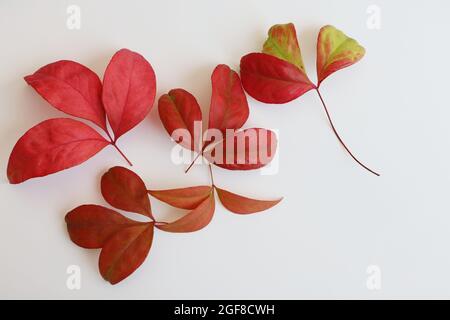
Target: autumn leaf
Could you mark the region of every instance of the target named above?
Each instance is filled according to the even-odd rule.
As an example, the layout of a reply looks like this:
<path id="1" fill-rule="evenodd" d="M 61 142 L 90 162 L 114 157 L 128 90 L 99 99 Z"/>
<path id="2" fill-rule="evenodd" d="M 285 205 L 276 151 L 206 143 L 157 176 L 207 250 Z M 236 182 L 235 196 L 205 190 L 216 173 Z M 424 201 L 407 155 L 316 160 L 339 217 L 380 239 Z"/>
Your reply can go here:
<path id="1" fill-rule="evenodd" d="M 225 135 L 227 129 L 233 129 L 235 130 L 241 128 L 247 120 L 249 115 L 249 109 L 246 97 L 238 74 L 227 66 L 222 64 L 217 66 L 214 70 L 211 77 L 212 87 L 212 92 L 209 117 L 209 129 L 218 129 Z"/>
<path id="2" fill-rule="evenodd" d="M 35 73 L 24 78 L 27 83 L 32 87 L 47 101 L 56 108 L 68 114 L 88 120 L 96 124 L 104 130 L 106 130 L 106 117 L 101 98 L 102 86 L 101 82 L 98 76 L 88 68 L 74 61 L 61 60 L 47 65 L 39 69 Z"/>
<path id="3" fill-rule="evenodd" d="M 347 36 L 341 31 L 332 26 L 328 25 L 321 28 L 317 42 L 317 65 L 318 87 L 323 80 L 333 73 L 341 69 L 349 66 L 359 61 L 365 55 L 365 49 L 355 40 Z"/>
<path id="4" fill-rule="evenodd" d="M 208 225 L 212 219 L 214 213 L 215 205 L 214 194 L 211 192 L 208 198 L 205 199 L 199 206 L 188 213 L 179 219 L 173 222 L 166 224 L 156 225 L 156 227 L 164 231 L 170 232 L 181 233 L 198 231 Z"/>
<path id="5" fill-rule="evenodd" d="M 174 207 L 184 209 L 191 210 L 197 208 L 204 200 L 210 196 L 212 190 L 211 186 L 197 186 L 193 187 L 181 188 L 176 189 L 162 190 L 150 190 L 147 192 L 157 199 L 166 203 Z"/>
<path id="6" fill-rule="evenodd" d="M 15 184 L 23 182 L 31 178 L 40 177 L 66 169 L 80 164 L 93 156 L 105 147 L 110 143 L 94 130 L 82 122 L 70 119 L 62 118 L 57 118 L 44 121 L 30 129 L 18 140 L 11 153 L 8 164 L 7 173 L 10 183 Z"/>
<path id="7" fill-rule="evenodd" d="M 275 156 L 277 145 L 277 140 L 276 135 L 273 131 L 261 128 L 249 128 L 237 132 L 233 135 L 226 138 L 205 151 L 204 155 L 207 160 L 213 164 L 222 168 L 230 170 L 251 170 L 258 169 L 265 166 L 271 162 Z"/>
<path id="8" fill-rule="evenodd" d="M 158 103 L 158 108 L 160 119 L 168 133 L 173 138 L 174 130 L 183 129 L 190 133 L 190 138 L 189 142 L 184 139 L 181 141 L 175 141 L 186 148 L 193 150 L 200 150 L 196 143 L 196 133 L 194 123 L 202 121 L 202 113 L 199 105 L 195 97 L 187 91 L 183 89 L 174 89 L 161 96 Z M 201 139 L 201 137 L 197 137 L 197 138 Z"/>
<path id="9" fill-rule="evenodd" d="M 101 251 L 99 261 L 99 269 L 103 278 L 113 284 L 120 282 L 134 272 L 145 260 L 148 254 L 152 244 L 154 229 L 154 222 L 127 227 L 119 231 L 107 240 Z"/>
<path id="10" fill-rule="evenodd" d="M 220 200 L 224 207 L 230 211 L 234 213 L 241 214 L 250 214 L 266 210 L 274 206 L 279 203 L 283 199 L 273 200 L 257 200 L 242 196 L 220 188 L 216 186 L 215 188 L 218 194 Z"/>
<path id="11" fill-rule="evenodd" d="M 246 91 L 255 99 L 261 102 L 279 104 L 286 103 L 295 99 L 316 87 L 308 78 L 304 72 L 295 65 L 291 63 L 268 54 L 262 53 L 251 53 L 242 57 L 240 65 L 242 84 Z"/>
<path id="12" fill-rule="evenodd" d="M 114 139 L 116 142 L 118 138 L 141 122 L 152 108 L 156 91 L 156 80 L 154 72 L 150 64 L 139 54 L 126 49 L 121 49 L 112 58 L 105 72 L 103 83 L 103 92 L 102 97 L 108 118 L 110 124 L 114 133 Z"/>
<path id="13" fill-rule="evenodd" d="M 126 227 L 143 224 L 141 223 L 127 218 L 113 210 L 97 205 L 82 205 L 67 213 L 65 219 L 70 238 L 73 242 L 82 247 L 90 249 L 95 248 L 101 248 L 104 244 L 106 240 L 118 231 Z"/>
<path id="14" fill-rule="evenodd" d="M 266 54 L 271 55 L 291 63 L 295 65 L 300 69 L 306 74 L 300 48 L 298 42 L 295 27 L 291 22 L 287 24 L 278 24 L 271 27 L 268 32 L 268 37 L 263 46 L 262 52 Z"/>
<path id="15" fill-rule="evenodd" d="M 117 166 L 108 170 L 101 178 L 101 191 L 103 196 L 108 203 L 114 207 L 120 209 L 141 214 L 152 218 L 151 208 L 146 186 L 140 177 L 132 171 L 126 168 Z"/>

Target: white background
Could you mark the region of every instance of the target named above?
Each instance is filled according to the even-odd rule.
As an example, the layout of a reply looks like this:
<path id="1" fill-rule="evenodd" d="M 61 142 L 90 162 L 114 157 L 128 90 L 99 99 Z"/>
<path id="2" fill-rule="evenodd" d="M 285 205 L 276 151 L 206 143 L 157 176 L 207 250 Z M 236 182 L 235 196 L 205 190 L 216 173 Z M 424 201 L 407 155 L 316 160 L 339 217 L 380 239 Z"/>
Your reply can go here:
<path id="1" fill-rule="evenodd" d="M 448 36 L 450 5 L 448 1 L 260 1 L 81 1 L 12 1 L 0 0 L 0 167 L 2 183 L 0 187 L 0 298 L 148 298 L 152 299 L 203 298 L 450 298 L 450 205 L 449 201 L 450 173 L 450 117 L 448 73 L 450 69 Z M 241 173 L 215 169 L 215 178 L 218 185 L 246 195 L 262 198 L 286 197 L 281 204 L 267 212 L 251 216 L 232 215 L 218 203 L 213 222 L 204 230 L 191 234 L 156 233 L 149 258 L 132 276 L 116 286 L 111 286 L 101 278 L 97 270 L 98 250 L 85 250 L 71 243 L 65 228 L 64 214 L 76 206 L 86 203 L 106 204 L 99 192 L 99 178 L 110 166 L 126 164 L 113 148 L 108 148 L 82 165 L 63 172 L 17 185 L 9 185 L 6 176 L 7 161 L 14 144 L 25 131 L 42 120 L 62 116 L 26 85 L 22 78 L 48 63 L 61 59 L 77 60 L 102 75 L 110 58 L 116 50 L 125 47 L 143 54 L 152 64 L 157 75 L 158 96 L 175 87 L 182 87 L 194 93 L 206 111 L 210 96 L 210 74 L 215 65 L 224 62 L 237 70 L 241 55 L 259 50 L 271 24 L 295 22 L 305 63 L 311 78 L 315 80 L 315 49 L 317 32 L 324 24 L 333 24 L 361 42 L 367 48 L 367 55 L 361 62 L 332 76 L 323 84 L 322 91 L 336 124 L 347 143 L 362 160 L 382 173 L 379 179 L 358 167 L 339 145 L 329 127 L 317 96 L 313 91 L 286 105 L 264 105 L 250 98 L 251 112 L 247 125 L 278 129 L 280 133 L 280 163 L 278 175 L 262 176 L 259 171 Z M 121 138 L 118 143 L 134 163 L 133 170 L 139 173 L 151 188 L 168 188 L 209 183 L 207 166 L 196 166 L 187 176 L 183 172 L 185 166 L 173 164 L 169 158 L 173 145 L 164 129 L 155 106 L 149 116 L 136 128 Z M 66 8 L 72 4 L 81 7 L 81 30 L 68 30 Z M 81 269 L 81 290 L 69 290 L 66 285 L 68 265 L 78 265 Z M 381 290 L 369 290 L 366 285 L 367 269 L 372 264 L 381 269 Z M 367 28 L 367 7 L 377 5 L 381 10 L 381 30 Z M 170 216 L 170 209 L 153 200 L 154 212 Z"/>

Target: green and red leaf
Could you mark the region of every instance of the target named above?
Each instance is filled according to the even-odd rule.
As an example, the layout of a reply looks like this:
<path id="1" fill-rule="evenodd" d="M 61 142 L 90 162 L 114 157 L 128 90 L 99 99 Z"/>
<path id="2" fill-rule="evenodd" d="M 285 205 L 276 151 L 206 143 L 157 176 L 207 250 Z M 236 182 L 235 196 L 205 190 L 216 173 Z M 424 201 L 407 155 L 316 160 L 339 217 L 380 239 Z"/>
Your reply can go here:
<path id="1" fill-rule="evenodd" d="M 328 25 L 321 28 L 317 42 L 317 66 L 318 86 L 326 78 L 333 73 L 341 69 L 349 66 L 359 61 L 365 55 L 365 49 L 355 40 L 347 36 L 341 31 L 332 26 Z"/>
<path id="2" fill-rule="evenodd" d="M 104 279 L 112 284 L 116 284 L 124 279 L 134 272 L 145 260 L 150 250 L 152 244 L 154 231 L 154 223 L 152 222 L 128 227 L 124 228 L 116 233 L 106 241 L 101 251 L 99 261 L 99 269 L 101 274 Z"/>
<path id="3" fill-rule="evenodd" d="M 150 202 L 145 184 L 139 176 L 127 168 L 117 166 L 110 169 L 102 176 L 101 183 L 101 191 L 103 196 L 108 203 L 114 207 L 120 209 L 141 214 L 152 218 Z"/>
<path id="4" fill-rule="evenodd" d="M 303 71 L 306 74 L 300 48 L 298 43 L 296 31 L 294 24 L 290 23 L 286 24 L 278 24 L 271 27 L 268 32 L 268 37 L 263 46 L 262 52 L 276 57 L 284 60 L 293 64 Z"/>
<path id="5" fill-rule="evenodd" d="M 275 200 L 259 200 L 253 199 L 239 195 L 223 189 L 215 187 L 221 202 L 225 208 L 234 213 L 241 214 L 250 214 L 266 210 L 278 204 L 282 199 L 282 198 Z"/>
<path id="6" fill-rule="evenodd" d="M 191 210 L 197 208 L 204 200 L 210 196 L 212 190 L 211 186 L 194 186 L 196 187 L 179 188 L 175 189 L 161 190 L 150 190 L 147 192 L 157 199 L 170 205 L 177 208 Z"/>

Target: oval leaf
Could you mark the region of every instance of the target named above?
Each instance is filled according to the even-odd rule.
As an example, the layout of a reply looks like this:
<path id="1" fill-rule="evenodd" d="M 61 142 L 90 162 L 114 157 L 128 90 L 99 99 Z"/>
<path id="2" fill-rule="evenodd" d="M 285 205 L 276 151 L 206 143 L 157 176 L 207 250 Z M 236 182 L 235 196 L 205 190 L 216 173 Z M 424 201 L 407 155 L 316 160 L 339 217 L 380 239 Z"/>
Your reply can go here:
<path id="1" fill-rule="evenodd" d="M 215 205 L 214 194 L 211 192 L 208 198 L 203 201 L 197 208 L 191 211 L 181 218 L 173 222 L 168 224 L 158 225 L 156 227 L 164 231 L 170 232 L 181 233 L 198 231 L 208 225 L 212 219 L 214 213 Z"/>
<path id="2" fill-rule="evenodd" d="M 195 122 L 201 123 L 202 119 L 202 113 L 199 104 L 193 95 L 184 89 L 173 89 L 167 94 L 162 95 L 159 100 L 158 105 L 159 116 L 165 128 L 171 137 L 174 138 L 173 134 L 175 130 L 180 129 L 186 130 L 190 135 L 190 140 L 185 142 L 185 139 L 176 142 L 189 149 L 194 150 L 199 149 L 195 142 L 200 140 L 194 138 L 200 133 L 195 132 Z M 201 132 L 201 126 L 199 128 Z"/>
<path id="3" fill-rule="evenodd" d="M 97 205 L 82 205 L 67 213 L 65 219 L 70 238 L 73 242 L 82 247 L 90 249 L 96 248 L 100 248 L 104 245 L 105 241 L 111 237 L 115 233 L 125 227 L 141 224 L 141 223 L 131 220 L 113 210 Z"/>
<path id="4" fill-rule="evenodd" d="M 278 24 L 271 27 L 268 32 L 268 37 L 263 46 L 262 52 L 279 58 L 291 63 L 295 65 L 299 68 L 305 73 L 305 70 L 298 41 L 295 26 L 291 23 L 286 24 Z"/>
<path id="5" fill-rule="evenodd" d="M 31 86 L 47 101 L 56 108 L 68 114 L 91 121 L 106 131 L 106 117 L 101 98 L 102 86 L 100 79 L 95 73 L 86 67 L 76 62 L 72 61 L 62 60 L 47 65 L 39 69 L 35 73 L 24 78 L 27 83 Z"/>
<path id="6" fill-rule="evenodd" d="M 117 166 L 108 170 L 101 178 L 101 191 L 104 198 L 109 204 L 116 208 L 131 212 L 138 213 L 152 218 L 150 202 L 145 184 L 139 176 L 127 168 Z"/>
<path id="7" fill-rule="evenodd" d="M 211 186 L 196 186 L 194 187 L 180 188 L 176 189 L 162 190 L 150 190 L 148 191 L 151 195 L 157 199 L 166 203 L 174 207 L 184 209 L 191 210 L 197 208 L 211 193 Z"/>
<path id="8" fill-rule="evenodd" d="M 226 133 L 226 129 L 238 129 L 242 127 L 247 120 L 249 115 L 249 109 L 246 97 L 238 74 L 226 65 L 218 65 L 213 72 L 211 77 L 212 85 L 212 92 L 209 117 L 209 128 L 219 129 L 224 134 Z"/>
<path id="9" fill-rule="evenodd" d="M 280 202 L 282 198 L 275 200 L 271 201 L 267 200 L 258 200 L 249 198 L 230 192 L 226 190 L 215 187 L 217 191 L 220 200 L 224 207 L 230 211 L 234 213 L 241 214 L 250 214 L 266 210 L 274 206 Z"/>
<path id="10" fill-rule="evenodd" d="M 113 56 L 105 72 L 103 84 L 103 101 L 108 117 L 109 122 L 114 133 L 114 139 L 116 140 L 122 135 L 134 127 L 142 121 L 151 109 L 154 101 L 156 90 L 156 80 L 154 72 L 150 64 L 139 54 L 126 49 L 122 49 Z"/>
<path id="11" fill-rule="evenodd" d="M 229 136 L 225 139 L 215 145 L 211 149 L 207 149 L 204 154 L 205 158 L 212 163 L 225 169 L 232 170 L 251 170 L 263 167 L 271 162 L 275 155 L 277 146 L 277 140 L 276 135 L 273 131 L 261 128 L 250 128 L 236 132 L 233 136 Z"/>
<path id="12" fill-rule="evenodd" d="M 347 36 L 341 31 L 332 26 L 328 25 L 321 28 L 318 38 L 317 45 L 317 66 L 318 86 L 326 78 L 333 73 L 341 69 L 349 66 L 359 61 L 365 55 L 365 49 L 355 40 Z"/>
<path id="13" fill-rule="evenodd" d="M 99 269 L 103 278 L 113 284 L 120 282 L 134 272 L 144 261 L 147 256 L 152 244 L 154 229 L 154 223 L 148 223 L 140 225 L 132 226 L 123 229 L 114 234 L 111 238 L 107 240 L 101 251 L 99 261 Z"/>
<path id="14" fill-rule="evenodd" d="M 291 63 L 270 55 L 262 53 L 251 53 L 241 58 L 241 77 L 243 86 L 247 92 L 254 98 L 259 101 L 266 103 L 282 104 L 294 100 L 315 87 L 311 82 L 303 71 Z"/>
<path id="15" fill-rule="evenodd" d="M 90 127 L 83 123 L 75 120 L 64 118 L 57 118 L 44 121 L 30 129 L 19 139 L 14 147 L 10 156 L 7 171 L 8 178 L 11 184 L 15 184 L 23 182 L 31 178 L 40 177 L 66 169 L 80 164 L 93 156 L 109 144 L 103 137 Z"/>

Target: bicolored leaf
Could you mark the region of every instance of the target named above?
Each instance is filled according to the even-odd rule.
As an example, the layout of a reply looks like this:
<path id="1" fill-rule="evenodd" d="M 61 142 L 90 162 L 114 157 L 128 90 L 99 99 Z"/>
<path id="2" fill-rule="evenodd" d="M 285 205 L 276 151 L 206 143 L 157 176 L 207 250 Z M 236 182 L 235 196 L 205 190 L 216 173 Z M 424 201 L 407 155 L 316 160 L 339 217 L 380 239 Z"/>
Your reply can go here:
<path id="1" fill-rule="evenodd" d="M 154 229 L 154 222 L 127 227 L 119 231 L 106 241 L 101 251 L 99 261 L 99 269 L 103 278 L 112 284 L 116 284 L 124 279 L 134 272 L 145 260 L 152 245 Z"/>
<path id="2" fill-rule="evenodd" d="M 317 66 L 318 86 L 326 78 L 333 73 L 341 69 L 349 66 L 359 61 L 365 55 L 365 49 L 355 40 L 347 36 L 341 31 L 332 26 L 328 25 L 321 28 L 318 38 L 317 45 Z"/>
<path id="3" fill-rule="evenodd" d="M 148 191 L 151 195 L 157 199 L 166 203 L 174 207 L 184 209 L 191 210 L 197 208 L 204 200 L 210 196 L 212 190 L 211 186 L 196 186 L 194 187 L 180 188 L 176 189 L 162 190 L 150 190 Z"/>
<path id="4" fill-rule="evenodd" d="M 274 56 L 263 53 L 251 53 L 241 58 L 241 63 L 240 63 L 242 84 L 245 89 L 252 97 L 261 102 L 279 104 L 286 103 L 299 97 L 310 90 L 316 87 L 308 78 L 303 71 L 293 64 Z"/>
<path id="5" fill-rule="evenodd" d="M 152 218 L 150 202 L 145 184 L 139 176 L 127 168 L 117 166 L 108 170 L 101 178 L 101 191 L 103 196 L 108 203 L 114 207 L 120 209 L 141 214 Z"/>
<path id="6" fill-rule="evenodd" d="M 188 149 L 195 150 L 200 148 L 195 144 L 198 139 L 194 139 L 198 133 L 194 131 L 194 127 L 195 122 L 201 123 L 202 119 L 202 113 L 199 105 L 195 97 L 187 91 L 183 89 L 173 89 L 167 94 L 161 96 L 158 103 L 159 116 L 165 128 L 171 137 L 174 138 L 173 134 L 176 129 L 183 129 L 190 134 L 190 141 L 175 141 Z"/>
<path id="7" fill-rule="evenodd" d="M 98 76 L 92 71 L 86 67 L 74 61 L 61 60 L 47 65 L 39 69 L 35 73 L 24 78 L 27 83 L 31 86 L 47 101 L 56 108 L 68 114 L 91 121 L 106 131 L 106 117 L 101 98 L 102 90 L 102 85 Z"/>
<path id="8" fill-rule="evenodd" d="M 140 55 L 127 49 L 121 49 L 112 58 L 104 74 L 102 99 L 108 118 L 109 122 L 114 133 L 114 139 L 116 140 L 122 135 L 134 127 L 142 121 L 152 108 L 156 91 L 156 81 L 155 74 L 150 64 Z"/>
<path id="9" fill-rule="evenodd" d="M 7 173 L 10 183 L 15 184 L 23 182 L 31 178 L 39 177 L 54 173 L 80 164 L 93 156 L 105 147 L 110 143 L 93 129 L 80 121 L 64 118 L 57 118 L 44 121 L 33 127 L 29 130 L 18 140 L 11 153 L 8 164 Z"/>
<path id="10" fill-rule="evenodd" d="M 274 206 L 279 203 L 283 199 L 273 200 L 259 200 L 253 199 L 239 195 L 217 187 L 214 188 L 218 191 L 217 192 L 220 200 L 224 207 L 230 211 L 234 213 L 241 214 L 250 214 L 266 210 Z"/>
<path id="11" fill-rule="evenodd" d="M 277 146 L 277 140 L 276 135 L 273 131 L 261 128 L 250 128 L 236 132 L 233 136 L 229 136 L 225 139 L 218 143 L 212 148 L 205 151 L 204 155 L 207 160 L 216 165 L 225 169 L 232 170 L 251 170 L 263 167 L 271 162 L 275 155 Z"/>
<path id="12" fill-rule="evenodd" d="M 131 220 L 113 210 L 97 205 L 82 205 L 67 213 L 65 219 L 70 238 L 76 244 L 82 247 L 90 249 L 97 248 L 101 248 L 104 244 L 113 234 L 126 227 L 142 224 L 142 223 Z"/>
<path id="13" fill-rule="evenodd" d="M 171 223 L 159 225 L 155 226 L 164 231 L 170 232 L 181 233 L 198 231 L 208 225 L 212 219 L 214 212 L 215 207 L 215 203 L 214 194 L 211 192 L 208 198 L 204 200 L 198 207 L 191 211 L 181 218 Z"/>
<path id="14" fill-rule="evenodd" d="M 299 68 L 305 73 L 304 65 L 302 60 L 301 51 L 298 43 L 296 31 L 294 24 L 290 23 L 286 24 L 278 24 L 271 27 L 268 32 L 268 37 L 263 46 L 262 52 L 279 58 L 291 63 L 295 65 Z"/>
<path id="15" fill-rule="evenodd" d="M 226 129 L 238 129 L 242 127 L 247 120 L 249 115 L 249 109 L 246 97 L 238 74 L 226 65 L 218 65 L 213 72 L 211 77 L 212 85 L 212 92 L 209 117 L 209 128 L 219 129 L 224 134 L 226 133 Z"/>

